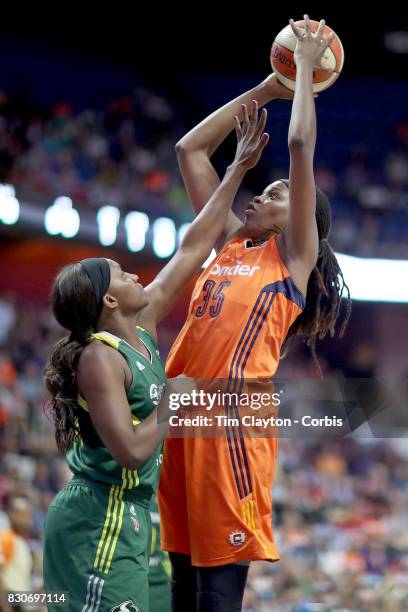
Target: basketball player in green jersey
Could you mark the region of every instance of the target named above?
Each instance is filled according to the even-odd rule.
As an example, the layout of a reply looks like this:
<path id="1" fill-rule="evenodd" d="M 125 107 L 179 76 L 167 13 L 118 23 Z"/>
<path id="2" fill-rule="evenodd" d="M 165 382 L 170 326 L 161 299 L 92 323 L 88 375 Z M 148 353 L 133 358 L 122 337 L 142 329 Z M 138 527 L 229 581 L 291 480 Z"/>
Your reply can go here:
<path id="1" fill-rule="evenodd" d="M 68 610 L 78 612 L 149 612 L 148 560 L 151 539 L 150 502 L 157 485 L 163 440 L 168 426 L 158 416 L 157 408 L 166 382 L 165 372 L 158 353 L 156 327 L 187 282 L 191 279 L 208 256 L 223 229 L 233 200 L 247 170 L 256 165 L 268 140 L 265 132 L 266 110 L 258 120 L 257 104 L 253 102 L 249 119 L 245 112 L 234 161 L 228 168 L 221 184 L 186 233 L 177 252 L 150 285 L 143 289 L 136 275 L 123 271 L 118 263 L 104 258 L 88 259 L 66 266 L 55 279 L 51 295 L 52 308 L 57 321 L 71 333 L 55 346 L 45 372 L 45 382 L 51 395 L 50 412 L 54 421 L 57 446 L 65 454 L 74 477 L 50 504 L 45 525 L 44 569 L 45 591 L 69 592 Z M 56 602 L 48 605 L 48 610 L 57 610 L 60 605 Z"/>

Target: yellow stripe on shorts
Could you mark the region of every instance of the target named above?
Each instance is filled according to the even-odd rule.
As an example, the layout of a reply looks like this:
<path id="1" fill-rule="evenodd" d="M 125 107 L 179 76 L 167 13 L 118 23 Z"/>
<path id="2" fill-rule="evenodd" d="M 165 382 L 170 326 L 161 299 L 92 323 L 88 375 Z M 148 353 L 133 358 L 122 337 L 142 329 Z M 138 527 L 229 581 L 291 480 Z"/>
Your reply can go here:
<path id="1" fill-rule="evenodd" d="M 107 573 L 109 570 L 110 564 L 116 545 L 122 522 L 124 507 L 123 496 L 124 490 L 118 486 L 115 486 L 114 493 L 114 504 L 111 523 L 110 521 L 109 532 L 105 540 L 103 551 L 98 568 L 101 572 Z M 108 554 L 110 549 L 112 550 L 108 557 Z"/>
<path id="2" fill-rule="evenodd" d="M 256 527 L 255 518 L 255 502 L 253 499 L 249 499 L 242 505 L 243 519 L 245 524 L 252 532 L 255 536 L 258 541 L 261 545 L 264 551 L 267 558 L 273 557 L 272 553 L 269 550 L 261 535 L 258 531 Z"/>
<path id="3" fill-rule="evenodd" d="M 95 568 L 104 573 L 108 573 L 110 568 L 113 556 L 116 548 L 123 522 L 123 518 L 125 505 L 123 501 L 124 490 L 131 489 L 139 484 L 139 478 L 136 470 L 132 470 L 122 467 L 122 486 L 114 485 L 110 488 L 109 501 L 102 535 L 99 541 L 96 555 L 94 563 Z"/>
<path id="4" fill-rule="evenodd" d="M 113 518 L 112 509 L 113 502 L 113 498 L 116 487 L 114 484 L 110 489 L 108 506 L 104 525 L 102 535 L 99 541 L 96 556 L 94 562 L 94 567 L 98 568 L 99 564 L 99 560 L 101 551 L 107 536 L 108 530 L 111 522 Z"/>
<path id="5" fill-rule="evenodd" d="M 119 492 L 120 502 L 121 500 L 120 512 L 117 526 L 114 534 L 113 539 L 111 550 L 108 558 L 104 572 L 108 574 L 111 564 L 112 560 L 117 544 L 121 530 L 123 522 L 123 518 L 125 505 L 123 501 L 123 489 Z"/>

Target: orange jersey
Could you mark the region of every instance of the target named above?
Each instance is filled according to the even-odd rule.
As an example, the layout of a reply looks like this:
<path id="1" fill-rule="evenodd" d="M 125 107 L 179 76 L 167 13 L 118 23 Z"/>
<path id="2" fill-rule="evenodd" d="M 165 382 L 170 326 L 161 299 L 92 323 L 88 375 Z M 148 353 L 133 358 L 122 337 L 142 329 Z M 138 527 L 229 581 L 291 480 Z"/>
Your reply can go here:
<path id="1" fill-rule="evenodd" d="M 279 254 L 275 237 L 257 247 L 247 247 L 248 239 L 234 238 L 228 242 L 216 258 L 200 276 L 193 292 L 187 319 L 169 354 L 166 367 L 167 374 L 172 377 L 182 373 L 195 378 L 254 378 L 274 375 L 278 365 L 281 347 L 290 326 L 304 307 L 304 298 L 293 282 Z"/>
<path id="2" fill-rule="evenodd" d="M 159 503 L 162 526 L 162 549 L 191 555 L 193 565 L 210 567 L 246 560 L 264 560 L 275 561 L 279 559 L 272 532 L 272 500 L 271 493 L 278 442 L 276 437 L 245 437 L 241 426 L 228 425 L 222 438 L 168 438 L 165 443 L 159 490 Z M 304 307 L 304 298 L 293 282 L 279 254 L 274 237 L 260 246 L 251 247 L 243 237 L 230 240 L 197 281 L 191 300 L 188 317 L 169 354 L 166 370 L 170 378 L 183 373 L 196 379 L 227 379 L 229 390 L 242 392 L 244 380 L 271 377 L 277 369 L 281 347 L 289 328 Z M 233 405 L 227 415 L 238 416 Z"/>

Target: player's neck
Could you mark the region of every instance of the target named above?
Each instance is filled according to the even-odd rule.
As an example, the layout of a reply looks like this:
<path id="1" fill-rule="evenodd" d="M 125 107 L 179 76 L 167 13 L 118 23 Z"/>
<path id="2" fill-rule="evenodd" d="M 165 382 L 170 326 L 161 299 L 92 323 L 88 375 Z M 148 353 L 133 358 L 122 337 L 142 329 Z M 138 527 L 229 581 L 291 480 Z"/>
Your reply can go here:
<path id="1" fill-rule="evenodd" d="M 101 329 L 110 333 L 123 340 L 135 349 L 140 351 L 143 346 L 141 342 L 136 329 L 137 323 L 137 317 L 133 316 L 128 318 L 120 317 L 122 318 L 111 317 L 109 321 L 101 322 Z"/>
<path id="2" fill-rule="evenodd" d="M 264 243 L 265 242 L 272 238 L 272 237 L 277 235 L 277 232 L 276 232 L 272 230 L 265 230 L 265 231 L 258 234 L 259 235 L 251 236 L 250 238 L 251 241 L 254 247 Z"/>
<path id="3" fill-rule="evenodd" d="M 237 233 L 236 236 L 241 236 L 250 240 L 254 246 L 256 246 L 267 241 L 274 236 L 278 235 L 278 231 L 274 229 L 260 229 L 255 232 L 248 231 L 244 224 Z"/>

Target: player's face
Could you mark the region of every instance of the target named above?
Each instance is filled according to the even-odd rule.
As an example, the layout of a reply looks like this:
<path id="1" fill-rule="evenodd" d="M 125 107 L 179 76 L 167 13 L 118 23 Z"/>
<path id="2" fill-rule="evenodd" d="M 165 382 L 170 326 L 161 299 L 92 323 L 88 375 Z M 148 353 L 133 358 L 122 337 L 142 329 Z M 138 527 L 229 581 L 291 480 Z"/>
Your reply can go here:
<path id="1" fill-rule="evenodd" d="M 138 281 L 139 277 L 135 274 L 123 271 L 120 265 L 116 261 L 108 260 L 111 271 L 111 280 L 108 293 L 116 299 L 120 308 L 124 314 L 130 312 L 136 312 L 148 304 L 148 297 L 143 287 Z"/>
<path id="2" fill-rule="evenodd" d="M 268 231 L 278 233 L 284 230 L 287 224 L 289 209 L 289 191 L 284 182 L 277 181 L 267 186 L 261 195 L 257 196 L 249 203 L 245 212 L 245 226 L 250 236 L 255 237 L 263 234 Z"/>
<path id="3" fill-rule="evenodd" d="M 32 511 L 28 503 L 22 500 L 16 500 L 10 512 L 10 516 L 11 522 L 14 528 L 18 533 L 23 534 L 27 534 L 31 528 L 33 523 Z"/>

